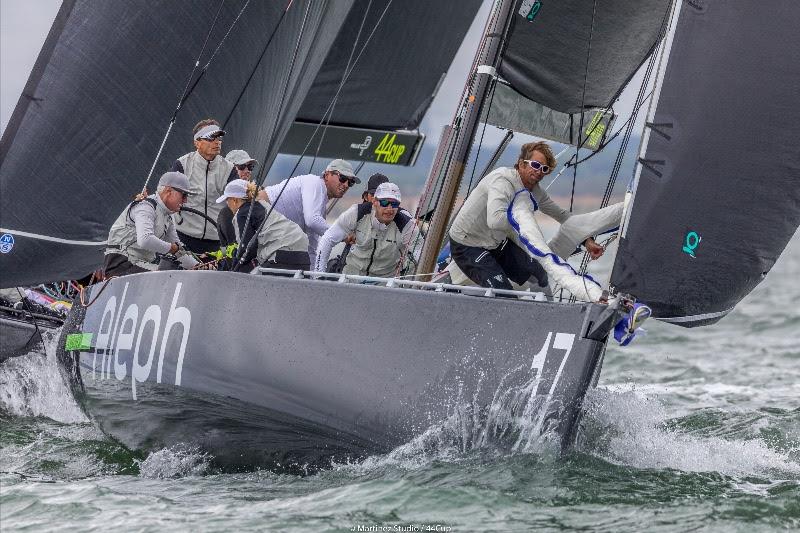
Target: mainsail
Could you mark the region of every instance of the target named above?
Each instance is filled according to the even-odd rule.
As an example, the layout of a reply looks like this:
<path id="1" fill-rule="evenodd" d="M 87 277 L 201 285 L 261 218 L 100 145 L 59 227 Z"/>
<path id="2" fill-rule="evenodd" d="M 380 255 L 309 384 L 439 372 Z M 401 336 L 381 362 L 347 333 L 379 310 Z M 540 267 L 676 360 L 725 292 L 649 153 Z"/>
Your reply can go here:
<path id="1" fill-rule="evenodd" d="M 455 14 L 445 6 L 421 0 L 394 2 L 387 0 L 301 0 L 267 1 L 243 0 L 178 2 L 65 0 L 4 135 L 0 151 L 0 232 L 13 234 L 15 247 L 0 257 L 3 287 L 82 277 L 101 265 L 103 244 L 112 220 L 145 182 L 179 98 L 194 71 L 191 83 L 200 78 L 181 108 L 154 172 L 156 178 L 179 156 L 193 149 L 189 133 L 199 118 L 213 117 L 224 122 L 226 149 L 245 147 L 268 168 L 295 118 L 320 122 L 342 80 L 349 61 L 356 84 L 345 83 L 335 105 L 333 118 L 350 124 L 377 127 L 416 127 L 479 6 L 478 0 L 462 3 Z M 362 119 L 344 121 L 345 112 Z M 406 54 L 410 50 L 425 50 L 425 54 Z M 430 30 L 447 26 L 447 33 Z"/>
<path id="2" fill-rule="evenodd" d="M 632 207 L 628 217 L 610 283 L 618 290 L 630 293 L 653 308 L 654 316 L 686 327 L 714 323 L 727 313 L 765 277 L 800 224 L 800 150 L 796 149 L 799 127 L 796 105 L 800 83 L 800 48 L 796 47 L 800 2 L 786 0 L 765 4 L 744 0 L 717 2 L 695 0 L 682 3 L 654 116 L 649 117 L 646 147 L 641 154 Z"/>

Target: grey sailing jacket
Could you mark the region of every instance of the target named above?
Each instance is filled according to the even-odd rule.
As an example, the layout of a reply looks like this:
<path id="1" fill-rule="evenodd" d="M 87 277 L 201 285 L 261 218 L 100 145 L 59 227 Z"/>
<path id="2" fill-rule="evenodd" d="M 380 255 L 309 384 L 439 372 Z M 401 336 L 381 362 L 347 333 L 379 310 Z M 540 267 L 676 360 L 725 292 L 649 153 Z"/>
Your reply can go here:
<path id="1" fill-rule="evenodd" d="M 182 172 L 189 178 L 191 194 L 184 205 L 202 212 L 213 220 L 217 220 L 219 214 L 224 204 L 216 204 L 216 199 L 222 195 L 225 186 L 235 172 L 232 164 L 219 155 L 213 161 L 208 161 L 195 151 L 180 157 L 173 165 L 172 170 Z M 214 226 L 203 217 L 190 213 L 183 212 L 176 216 L 177 230 L 192 237 L 210 240 L 219 240 L 218 234 Z"/>

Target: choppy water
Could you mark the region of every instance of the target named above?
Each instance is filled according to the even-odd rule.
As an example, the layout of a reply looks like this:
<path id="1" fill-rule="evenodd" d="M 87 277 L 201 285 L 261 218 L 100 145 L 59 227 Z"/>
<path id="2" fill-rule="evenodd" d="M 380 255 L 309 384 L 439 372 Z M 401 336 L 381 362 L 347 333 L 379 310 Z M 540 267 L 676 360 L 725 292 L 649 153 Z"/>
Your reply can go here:
<path id="1" fill-rule="evenodd" d="M 1 530 L 87 530 L 132 529 L 308 531 L 345 530 L 384 531 L 508 531 L 554 530 L 629 531 L 755 531 L 800 529 L 800 259 L 800 233 L 766 279 L 734 312 L 715 327 L 692 330 L 648 323 L 648 334 L 626 349 L 609 348 L 599 388 L 591 394 L 575 450 L 562 457 L 550 450 L 509 453 L 486 447 L 464 451 L 463 442 L 446 427 L 434 429 L 386 455 L 304 477 L 266 472 L 221 475 L 210 470 L 208 458 L 195 450 L 172 448 L 140 457 L 103 436 L 85 418 L 62 385 L 51 359 L 35 353 L 6 363 L 0 370 L 0 525 Z"/>

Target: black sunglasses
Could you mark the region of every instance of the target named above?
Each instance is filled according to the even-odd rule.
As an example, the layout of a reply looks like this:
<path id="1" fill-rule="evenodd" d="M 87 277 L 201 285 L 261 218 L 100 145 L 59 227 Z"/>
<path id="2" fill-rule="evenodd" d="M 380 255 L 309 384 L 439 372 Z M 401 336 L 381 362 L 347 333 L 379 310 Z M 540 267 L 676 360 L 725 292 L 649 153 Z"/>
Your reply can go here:
<path id="1" fill-rule="evenodd" d="M 351 187 L 356 184 L 356 183 L 355 179 L 350 177 L 344 176 L 338 173 L 337 172 L 340 183 L 348 183 L 348 186 Z"/>
<path id="2" fill-rule="evenodd" d="M 384 208 L 389 207 L 396 209 L 400 207 L 400 201 L 384 199 L 378 199 L 378 202 L 380 206 Z"/>
<path id="3" fill-rule="evenodd" d="M 238 165 L 236 165 L 236 168 L 241 171 L 248 170 L 252 171 L 254 169 L 255 165 L 255 164 L 251 162 L 249 163 Z"/>

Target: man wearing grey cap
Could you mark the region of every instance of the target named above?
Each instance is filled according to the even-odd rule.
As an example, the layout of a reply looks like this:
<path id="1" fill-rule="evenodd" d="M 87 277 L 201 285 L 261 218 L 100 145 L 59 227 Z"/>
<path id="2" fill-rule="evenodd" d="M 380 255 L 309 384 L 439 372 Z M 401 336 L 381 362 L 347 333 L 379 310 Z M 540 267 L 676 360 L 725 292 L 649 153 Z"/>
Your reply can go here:
<path id="1" fill-rule="evenodd" d="M 171 254 L 176 255 L 184 268 L 189 269 L 198 264 L 194 257 L 184 254 L 172 217 L 188 199 L 190 183 L 187 176 L 179 172 L 167 172 L 160 178 L 156 193 L 128 205 L 117 218 L 110 230 L 105 253 L 104 271 L 106 276 L 118 276 L 149 271 L 157 269 L 156 254 Z"/>
<path id="2" fill-rule="evenodd" d="M 207 219 L 216 220 L 222 207 L 214 201 L 223 193 L 226 183 L 238 177 L 234 165 L 221 156 L 222 137 L 226 134 L 215 119 L 206 119 L 199 122 L 193 129 L 193 140 L 196 150 L 184 155 L 174 162 L 171 170 L 184 173 L 188 177 L 190 184 L 188 191 L 192 194 L 184 205 L 205 214 L 208 219 L 196 214 L 185 212 L 176 217 L 178 233 L 186 248 L 198 254 L 219 250 L 219 237 L 214 225 Z"/>
<path id="3" fill-rule="evenodd" d="M 360 183 L 360 179 L 356 176 L 350 163 L 341 159 L 335 159 L 327 166 L 322 176 L 311 174 L 292 177 L 266 188 L 269 201 L 274 204 L 274 209 L 301 227 L 308 237 L 309 243 L 309 260 L 312 265 L 316 258 L 317 241 L 328 229 L 325 214 L 327 201 L 332 198 L 341 198 L 352 185 Z"/>

